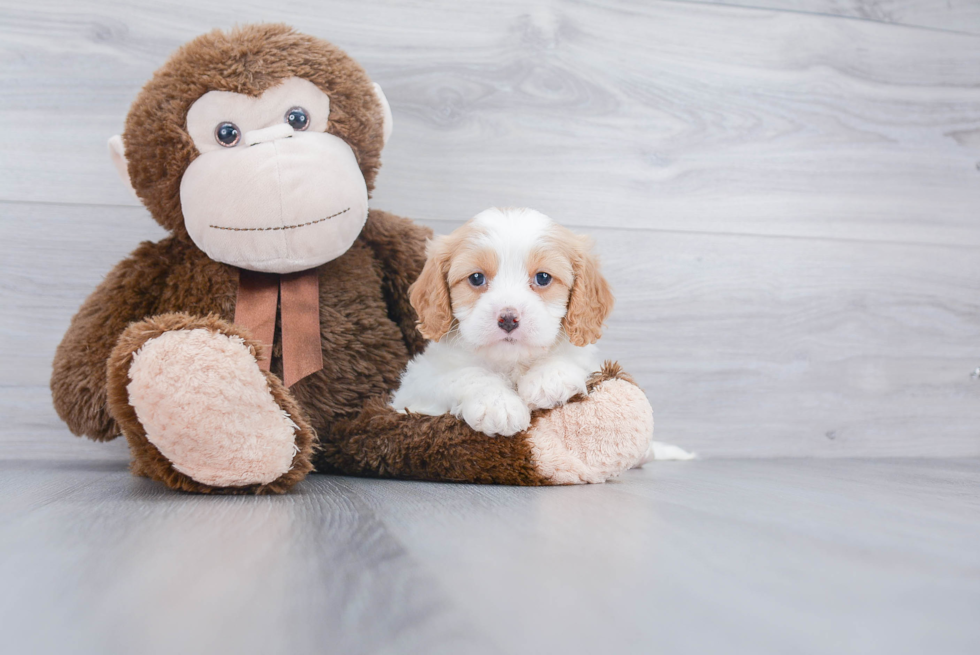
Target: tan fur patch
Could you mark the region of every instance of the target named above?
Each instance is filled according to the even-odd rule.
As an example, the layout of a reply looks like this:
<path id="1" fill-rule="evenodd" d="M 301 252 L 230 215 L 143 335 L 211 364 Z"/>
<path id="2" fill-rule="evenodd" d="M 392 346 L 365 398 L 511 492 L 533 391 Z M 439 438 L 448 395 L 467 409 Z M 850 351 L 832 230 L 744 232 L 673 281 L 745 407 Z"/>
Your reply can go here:
<path id="1" fill-rule="evenodd" d="M 421 273 L 409 289 L 410 302 L 418 317 L 418 330 L 425 338 L 437 341 L 448 332 L 452 324 L 452 315 L 449 288 L 445 278 L 448 269 L 450 252 L 446 237 L 438 237 L 429 241 L 426 249 L 427 258 Z"/>
<path id="2" fill-rule="evenodd" d="M 477 301 L 488 289 L 497 272 L 499 265 L 497 253 L 491 249 L 474 247 L 471 241 L 460 243 L 452 260 L 447 278 L 450 286 L 451 304 L 454 312 L 463 307 L 472 307 Z M 481 287 L 475 287 L 470 283 L 469 278 L 474 273 L 483 273 L 486 281 Z"/>
<path id="3" fill-rule="evenodd" d="M 574 278 L 572 264 L 565 251 L 556 244 L 550 242 L 533 250 L 530 254 L 526 263 L 531 288 L 547 303 L 553 305 L 567 305 Z M 535 284 L 535 276 L 540 272 L 545 272 L 552 276 L 552 281 L 546 286 L 542 287 Z"/>
<path id="4" fill-rule="evenodd" d="M 592 239 L 586 236 L 574 234 L 568 229 L 556 224 L 552 226 L 552 232 L 549 236 L 555 247 L 566 255 L 571 264 L 574 277 L 568 300 L 568 309 L 562 324 L 570 342 L 577 346 L 585 346 L 596 342 L 601 336 L 603 323 L 613 309 L 614 299 L 610 286 L 600 271 L 598 259 L 592 252 Z"/>
<path id="5" fill-rule="evenodd" d="M 452 287 L 461 282 L 467 281 L 468 277 L 474 273 L 479 272 L 484 274 L 488 282 L 496 276 L 499 264 L 497 253 L 489 248 L 482 248 L 472 243 L 472 235 L 469 240 L 464 240 L 456 244 L 451 256 L 451 262 L 447 277 L 448 283 Z"/>
<path id="6" fill-rule="evenodd" d="M 427 338 L 437 341 L 451 329 L 453 322 L 453 303 L 470 304 L 483 292 L 470 286 L 466 278 L 474 272 L 483 272 L 490 280 L 497 270 L 496 254 L 489 250 L 478 246 L 476 237 L 483 232 L 470 221 L 448 235 L 441 236 L 429 242 L 427 249 L 428 257 L 422 272 L 410 289 L 410 301 L 419 318 L 418 328 L 421 334 Z"/>
<path id="7" fill-rule="evenodd" d="M 537 272 L 547 272 L 553 277 L 555 281 L 560 282 L 567 287 L 571 286 L 574 280 L 573 266 L 569 254 L 571 248 L 563 242 L 554 242 L 550 240 L 545 244 L 531 251 L 526 264 L 528 272 L 532 279 Z"/>

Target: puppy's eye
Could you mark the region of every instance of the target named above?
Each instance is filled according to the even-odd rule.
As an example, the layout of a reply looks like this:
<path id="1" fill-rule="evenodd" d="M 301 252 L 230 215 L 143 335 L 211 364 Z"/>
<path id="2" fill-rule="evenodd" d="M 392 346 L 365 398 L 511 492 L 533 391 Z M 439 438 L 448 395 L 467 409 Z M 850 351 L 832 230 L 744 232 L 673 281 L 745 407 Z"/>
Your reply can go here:
<path id="1" fill-rule="evenodd" d="M 545 272 L 538 272 L 535 277 L 535 282 L 538 286 L 543 287 L 548 286 L 552 279 L 551 275 Z"/>
<path id="2" fill-rule="evenodd" d="M 233 147 L 240 141 L 241 133 L 237 125 L 231 122 L 226 121 L 219 124 L 215 130 L 215 138 L 218 143 L 225 147 Z"/>
<path id="3" fill-rule="evenodd" d="M 284 120 L 287 123 L 297 131 L 301 131 L 306 130 L 309 125 L 309 117 L 307 112 L 304 108 L 296 106 L 290 109 L 285 115 Z"/>
<path id="4" fill-rule="evenodd" d="M 476 272 L 470 275 L 468 279 L 471 285 L 475 287 L 482 287 L 485 283 L 485 277 L 483 273 Z"/>

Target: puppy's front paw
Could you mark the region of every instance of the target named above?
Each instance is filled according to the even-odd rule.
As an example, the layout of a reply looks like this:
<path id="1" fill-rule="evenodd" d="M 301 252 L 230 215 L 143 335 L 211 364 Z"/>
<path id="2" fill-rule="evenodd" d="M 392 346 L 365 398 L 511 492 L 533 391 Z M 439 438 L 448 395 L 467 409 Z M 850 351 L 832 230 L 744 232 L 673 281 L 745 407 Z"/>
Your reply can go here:
<path id="1" fill-rule="evenodd" d="M 532 409 L 547 409 L 564 403 L 569 399 L 577 394 L 586 392 L 586 375 L 582 369 L 572 366 L 543 366 L 530 369 L 518 382 L 518 393 L 521 399 Z"/>
<path id="2" fill-rule="evenodd" d="M 490 390 L 476 398 L 468 399 L 462 402 L 460 406 L 460 415 L 467 424 L 475 430 L 482 432 L 490 436 L 500 435 L 505 436 L 511 436 L 523 430 L 527 429 L 530 423 L 530 411 L 525 403 L 515 394 L 511 391 L 499 390 Z"/>

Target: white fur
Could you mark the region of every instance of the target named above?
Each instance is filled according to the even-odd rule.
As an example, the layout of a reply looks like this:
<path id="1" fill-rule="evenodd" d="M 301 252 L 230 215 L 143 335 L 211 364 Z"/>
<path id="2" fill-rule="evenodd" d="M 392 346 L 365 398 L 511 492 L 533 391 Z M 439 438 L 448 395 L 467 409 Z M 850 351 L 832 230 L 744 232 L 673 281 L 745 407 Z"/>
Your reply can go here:
<path id="1" fill-rule="evenodd" d="M 554 407 L 585 391 L 587 378 L 600 367 L 595 346 L 577 347 L 568 342 L 561 325 L 567 309 L 566 303 L 548 303 L 531 288 L 533 272 L 525 268 L 529 253 L 540 241 L 552 223 L 548 217 L 529 209 L 506 210 L 492 209 L 480 213 L 472 222 L 483 231 L 475 237 L 480 244 L 491 247 L 498 256 L 498 270 L 477 302 L 469 307 L 452 307 L 456 322 L 450 332 L 411 361 L 402 376 L 401 384 L 392 401 L 393 408 L 429 415 L 440 415 L 448 412 L 463 419 L 473 428 L 489 435 L 512 435 L 529 427 L 531 409 Z M 520 316 L 519 327 L 509 334 L 498 326 L 497 319 L 504 308 L 513 308 Z"/>

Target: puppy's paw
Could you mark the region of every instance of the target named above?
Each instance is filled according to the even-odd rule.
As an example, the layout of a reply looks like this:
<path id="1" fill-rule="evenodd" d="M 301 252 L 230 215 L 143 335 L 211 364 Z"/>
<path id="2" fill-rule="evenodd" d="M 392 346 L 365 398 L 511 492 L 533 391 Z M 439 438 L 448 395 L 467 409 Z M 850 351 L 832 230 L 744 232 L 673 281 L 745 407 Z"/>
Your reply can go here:
<path id="1" fill-rule="evenodd" d="M 518 393 L 521 399 L 532 409 L 547 409 L 564 403 L 569 399 L 579 393 L 586 393 L 586 374 L 581 368 L 570 365 L 547 365 L 530 369 L 518 382 Z"/>
<path id="2" fill-rule="evenodd" d="M 477 397 L 468 399 L 461 402 L 459 414 L 470 427 L 491 436 L 499 435 L 510 436 L 528 428 L 530 421 L 530 411 L 525 403 L 514 393 L 508 390 L 489 390 Z"/>

